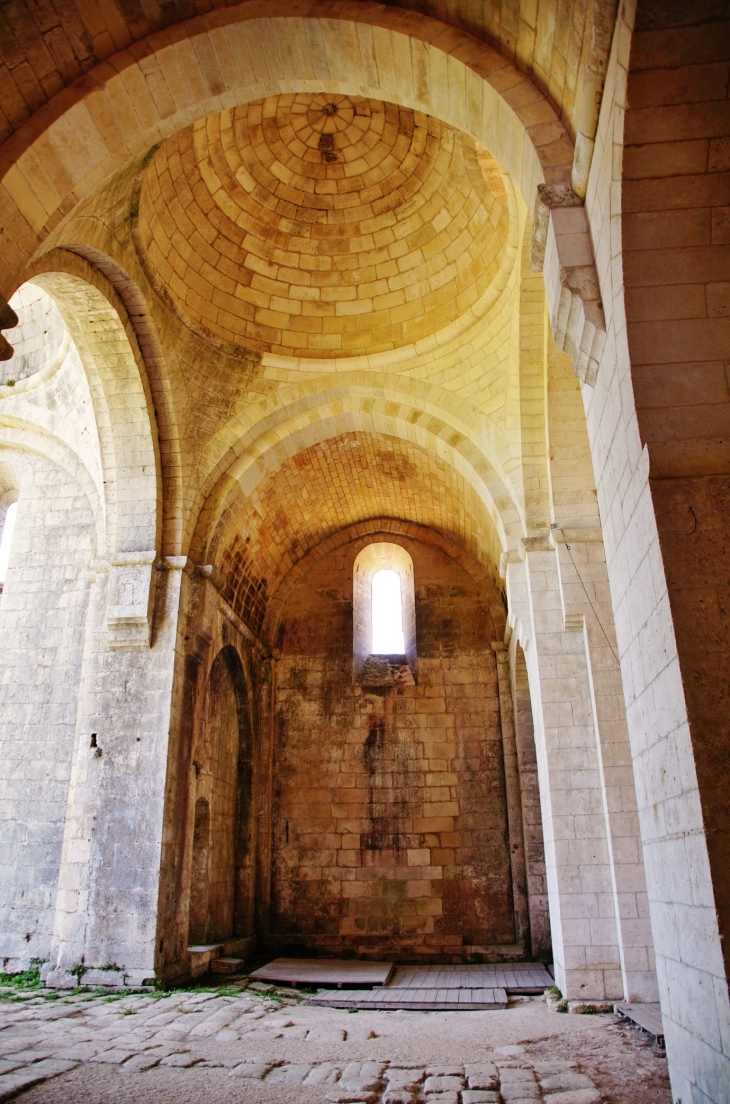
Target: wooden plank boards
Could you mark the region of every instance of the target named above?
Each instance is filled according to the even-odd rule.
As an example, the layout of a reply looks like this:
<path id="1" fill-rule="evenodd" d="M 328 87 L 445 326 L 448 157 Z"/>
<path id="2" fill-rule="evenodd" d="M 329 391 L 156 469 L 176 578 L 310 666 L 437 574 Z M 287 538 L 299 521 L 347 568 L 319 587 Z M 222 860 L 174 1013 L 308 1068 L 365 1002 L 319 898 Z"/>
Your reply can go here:
<path id="1" fill-rule="evenodd" d="M 504 988 L 508 993 L 521 994 L 541 993 L 553 984 L 553 979 L 541 963 L 516 963 L 512 964 L 475 964 L 428 966 L 406 966 L 398 967 L 390 983 L 392 987 L 415 989 L 445 988 L 449 989 Z"/>
<path id="2" fill-rule="evenodd" d="M 278 958 L 253 972 L 248 976 L 257 980 L 320 985 L 372 985 L 377 986 L 386 984 L 393 971 L 394 967 L 392 963 L 328 959 L 308 959 Z"/>
<path id="3" fill-rule="evenodd" d="M 663 1022 L 659 1003 L 622 1003 L 614 1005 L 616 1013 L 624 1016 L 631 1020 L 644 1030 L 655 1037 L 663 1046 L 664 1040 Z"/>
<path id="4" fill-rule="evenodd" d="M 369 990 L 333 990 L 322 992 L 311 998 L 308 1003 L 326 1007 L 345 1008 L 355 1007 L 364 1010 L 396 1010 L 433 1011 L 490 1010 L 506 1008 L 508 1003 L 506 991 L 502 988 L 424 988 L 412 989 L 390 986 Z"/>

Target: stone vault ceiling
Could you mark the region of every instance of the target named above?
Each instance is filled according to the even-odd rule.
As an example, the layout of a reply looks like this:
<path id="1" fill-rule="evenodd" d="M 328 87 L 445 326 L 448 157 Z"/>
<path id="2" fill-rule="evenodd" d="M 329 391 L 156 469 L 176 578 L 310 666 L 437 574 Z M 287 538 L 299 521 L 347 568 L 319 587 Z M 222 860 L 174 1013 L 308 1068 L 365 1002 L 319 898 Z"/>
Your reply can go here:
<path id="1" fill-rule="evenodd" d="M 189 326 L 216 341 L 297 358 L 331 358 L 389 351 L 415 342 L 450 325 L 476 305 L 495 279 L 509 228 L 500 180 L 468 137 L 429 116 L 379 100 L 330 94 L 290 94 L 269 97 L 204 119 L 163 142 L 146 169 L 141 186 L 137 241 L 140 257 L 154 285 Z"/>
<path id="2" fill-rule="evenodd" d="M 490 523 L 482 502 L 453 467 L 418 445 L 391 436 L 354 431 L 322 442 L 297 453 L 264 479 L 251 495 L 234 497 L 221 514 L 207 554 L 226 586 L 232 605 L 254 631 L 260 631 L 269 600 L 291 568 L 326 537 L 354 523 L 376 518 L 402 519 L 420 524 L 455 541 L 485 566 L 491 562 L 484 538 Z"/>

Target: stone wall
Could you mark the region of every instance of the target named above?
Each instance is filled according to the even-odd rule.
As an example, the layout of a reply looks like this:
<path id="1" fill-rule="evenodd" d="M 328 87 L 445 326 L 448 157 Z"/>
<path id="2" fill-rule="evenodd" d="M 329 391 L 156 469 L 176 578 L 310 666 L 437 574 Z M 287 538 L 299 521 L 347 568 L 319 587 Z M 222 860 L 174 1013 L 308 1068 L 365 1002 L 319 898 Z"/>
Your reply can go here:
<path id="1" fill-rule="evenodd" d="M 188 973 L 187 945 L 213 942 L 236 937 L 245 939 L 254 936 L 260 826 L 262 831 L 261 851 L 266 852 L 268 754 L 265 747 L 267 703 L 261 689 L 261 650 L 210 581 L 189 566 L 184 575 L 181 647 L 177 659 L 167 769 L 158 923 L 157 969 L 170 979 Z"/>
<path id="2" fill-rule="evenodd" d="M 551 953 L 551 941 L 540 796 L 532 710 L 525 659 L 521 648 L 516 642 L 512 678 L 515 720 L 515 733 L 519 773 L 531 942 L 532 953 L 537 958 Z"/>
<path id="3" fill-rule="evenodd" d="M 274 761 L 274 847 L 271 943 L 396 957 L 462 960 L 471 956 L 516 951 L 496 662 L 491 647 L 494 630 L 488 607 L 467 572 L 438 550 L 411 540 L 404 545 L 413 558 L 416 592 L 418 684 L 375 688 L 352 684 L 352 568 L 358 549 L 350 545 L 321 559 L 302 579 L 285 609 L 276 681 L 276 741 Z"/>
<path id="4" fill-rule="evenodd" d="M 673 43 L 678 61 L 686 45 L 701 39 L 710 53 L 719 47 L 721 36 L 691 26 L 693 16 L 704 19 L 704 7 L 665 7 L 678 26 L 663 29 L 653 44 L 651 28 L 639 32 L 648 48 L 646 70 L 635 82 L 637 99 L 659 97 L 646 113 L 642 106 L 626 135 L 632 145 L 623 161 L 624 126 L 635 4 L 621 5 L 607 78 L 586 204 L 606 316 L 607 339 L 595 387 L 583 391 L 605 546 L 632 754 L 658 978 L 674 1098 L 726 1101 L 728 1080 L 727 1034 L 730 1011 L 697 774 L 680 664 L 677 629 L 666 576 L 680 564 L 658 526 L 650 479 L 653 447 L 641 426 L 657 426 L 665 443 L 659 452 L 675 452 L 682 426 L 692 426 L 692 410 L 670 410 L 683 390 L 688 400 L 706 393 L 714 372 L 710 363 L 695 365 L 698 351 L 688 333 L 698 323 L 668 316 L 667 304 L 678 289 L 670 315 L 694 309 L 705 266 L 713 262 L 710 240 L 681 252 L 678 235 L 697 233 L 702 221 L 692 209 L 722 183 L 722 176 L 705 176 L 706 158 L 697 173 L 688 172 L 687 154 L 701 149 L 709 156 L 710 138 L 705 132 L 692 141 L 695 126 L 715 126 L 728 104 L 691 106 L 681 103 L 706 86 L 709 73 L 677 69 L 673 63 L 662 73 L 667 48 Z M 686 557 L 694 523 L 682 498 L 667 513 L 677 526 L 677 548 L 683 548 L 684 568 L 695 569 Z M 697 657 L 697 634 L 685 621 L 684 640 Z M 686 217 L 670 210 L 684 195 L 689 205 Z M 718 408 L 705 410 L 708 424 L 726 400 L 720 383 Z M 654 250 L 645 234 L 655 232 Z M 637 360 L 637 373 L 630 359 L 630 347 Z M 652 135 L 645 126 L 661 123 Z M 630 249 L 622 253 L 623 234 Z"/>
<path id="5" fill-rule="evenodd" d="M 0 452 L 4 466 L 13 472 L 18 489 L 18 510 L 7 575 L 0 602 L 0 832 L 0 959 L 8 969 L 25 969 L 31 960 L 49 958 L 71 768 L 89 586 L 86 572 L 93 549 L 93 516 L 85 493 L 67 471 L 41 455 L 4 448 Z"/>

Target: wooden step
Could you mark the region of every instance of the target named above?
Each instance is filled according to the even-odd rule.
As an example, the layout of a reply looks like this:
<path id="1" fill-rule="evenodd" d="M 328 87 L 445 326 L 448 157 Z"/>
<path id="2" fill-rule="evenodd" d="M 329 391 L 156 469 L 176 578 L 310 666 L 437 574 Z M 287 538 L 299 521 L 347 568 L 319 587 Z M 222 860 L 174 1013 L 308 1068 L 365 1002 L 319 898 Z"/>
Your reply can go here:
<path id="1" fill-rule="evenodd" d="M 476 964 L 425 966 L 399 966 L 388 985 L 392 987 L 415 989 L 476 989 L 499 988 L 516 995 L 540 994 L 553 984 L 553 978 L 541 963 L 511 963 L 507 964 Z"/>
<path id="2" fill-rule="evenodd" d="M 322 992 L 309 999 L 308 1004 L 338 1008 L 356 1008 L 364 1010 L 464 1011 L 505 1009 L 508 1005 L 507 994 L 503 988 L 472 988 L 412 989 L 389 986 L 366 990 L 331 990 Z"/>
<path id="3" fill-rule="evenodd" d="M 371 986 L 385 985 L 393 972 L 394 967 L 393 963 L 351 960 L 278 958 L 249 974 L 252 979 L 293 984 L 348 986 L 356 985 Z"/>
<path id="4" fill-rule="evenodd" d="M 655 1038 L 660 1045 L 664 1046 L 664 1034 L 660 1003 L 643 1003 L 635 1002 L 629 1003 L 623 1002 L 614 1006 L 615 1012 L 629 1019 Z"/>

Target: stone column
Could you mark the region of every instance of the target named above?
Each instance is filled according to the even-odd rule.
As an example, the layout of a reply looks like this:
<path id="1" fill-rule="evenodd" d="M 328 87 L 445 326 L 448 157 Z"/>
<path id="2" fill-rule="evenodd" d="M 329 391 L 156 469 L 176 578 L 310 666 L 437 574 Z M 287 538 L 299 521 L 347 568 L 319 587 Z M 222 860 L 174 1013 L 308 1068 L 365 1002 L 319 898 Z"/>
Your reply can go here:
<path id="1" fill-rule="evenodd" d="M 79 983 L 137 985 L 156 974 L 156 940 L 164 807 L 174 668 L 177 648 L 183 558 L 169 558 L 149 572 L 150 628 L 144 627 L 142 610 L 147 604 L 139 562 L 132 563 L 129 586 L 117 579 L 110 588 L 109 564 L 96 564 L 89 606 L 72 771 L 50 964 L 46 971 L 47 983 L 63 987 Z M 124 632 L 120 633 L 119 593 L 132 611 L 124 614 Z"/>
<path id="2" fill-rule="evenodd" d="M 526 541 L 525 563 L 508 563 L 507 577 L 510 615 L 524 648 L 532 701 L 543 823 L 548 890 L 556 982 L 567 999 L 602 1001 L 622 998 L 623 987 L 608 844 L 590 686 L 584 642 L 580 634 L 565 630 L 557 557 L 545 538 Z"/>

